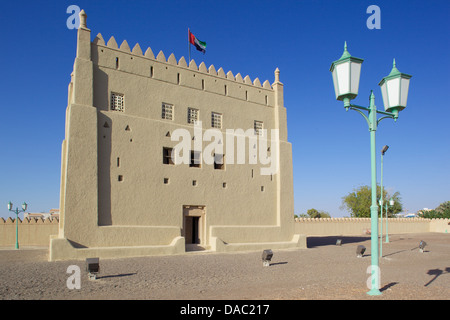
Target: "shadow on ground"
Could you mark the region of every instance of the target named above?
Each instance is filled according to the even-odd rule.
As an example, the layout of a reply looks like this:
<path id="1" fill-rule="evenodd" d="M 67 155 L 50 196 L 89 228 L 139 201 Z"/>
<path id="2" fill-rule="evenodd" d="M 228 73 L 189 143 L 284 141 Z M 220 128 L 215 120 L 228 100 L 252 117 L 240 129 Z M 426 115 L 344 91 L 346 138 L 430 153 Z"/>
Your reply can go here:
<path id="1" fill-rule="evenodd" d="M 341 245 L 346 245 L 344 244 L 363 242 L 369 240 L 370 240 L 370 236 L 325 236 L 319 237 L 315 236 L 313 237 L 307 237 L 307 248 L 312 248 L 316 247 L 332 245 L 336 245 L 338 239 L 342 240 L 341 241 Z"/>
<path id="2" fill-rule="evenodd" d="M 450 267 L 448 267 L 444 269 L 446 270 L 436 269 L 432 269 L 428 270 L 427 274 L 430 275 L 434 276 L 429 282 L 424 285 L 426 287 L 428 286 L 440 276 L 443 274 L 450 274 Z"/>

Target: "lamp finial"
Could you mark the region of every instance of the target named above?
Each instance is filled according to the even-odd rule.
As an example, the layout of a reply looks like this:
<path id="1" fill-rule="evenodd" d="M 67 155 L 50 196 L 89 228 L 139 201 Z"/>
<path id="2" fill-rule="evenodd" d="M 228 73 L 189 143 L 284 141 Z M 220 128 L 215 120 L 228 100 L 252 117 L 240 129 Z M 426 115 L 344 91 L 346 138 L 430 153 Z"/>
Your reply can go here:
<path id="1" fill-rule="evenodd" d="M 393 62 L 393 66 L 391 71 L 389 75 L 389 76 L 393 75 L 400 74 L 400 72 L 396 67 L 396 62 L 394 57 Z"/>
<path id="2" fill-rule="evenodd" d="M 344 59 L 350 57 L 351 57 L 351 56 L 347 49 L 347 43 L 345 40 L 344 45 L 344 51 L 340 59 Z"/>

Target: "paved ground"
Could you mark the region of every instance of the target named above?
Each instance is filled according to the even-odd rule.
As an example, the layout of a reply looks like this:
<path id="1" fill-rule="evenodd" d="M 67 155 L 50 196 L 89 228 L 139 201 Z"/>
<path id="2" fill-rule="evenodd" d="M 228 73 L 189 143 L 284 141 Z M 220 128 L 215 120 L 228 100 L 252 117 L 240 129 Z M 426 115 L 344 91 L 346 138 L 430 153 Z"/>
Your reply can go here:
<path id="1" fill-rule="evenodd" d="M 418 234 L 390 235 L 390 243 L 383 245 L 383 256 L 380 260 L 382 295 L 374 297 L 367 295 L 366 279 L 370 276 L 365 272 L 371 263 L 369 237 L 342 237 L 343 246 L 336 246 L 336 237 L 308 237 L 308 249 L 275 250 L 271 265 L 267 267 L 262 267 L 261 252 L 231 253 L 208 253 L 194 252 L 183 255 L 100 260 L 101 272 L 96 280 L 89 280 L 85 268 L 84 261 L 47 262 L 47 249 L 40 248 L 0 249 L 0 300 L 33 299 L 86 299 L 217 300 L 310 300 L 315 299 L 378 300 L 415 300 L 419 299 L 450 300 L 450 234 L 425 233 Z M 71 289 L 67 288 L 67 280 L 72 274 L 66 273 L 70 265 L 78 265 L 81 270 L 81 289 Z M 368 248 L 362 258 L 356 258 L 356 248 L 360 243 Z M 428 245 L 422 254 L 417 248 L 420 240 L 426 241 Z"/>

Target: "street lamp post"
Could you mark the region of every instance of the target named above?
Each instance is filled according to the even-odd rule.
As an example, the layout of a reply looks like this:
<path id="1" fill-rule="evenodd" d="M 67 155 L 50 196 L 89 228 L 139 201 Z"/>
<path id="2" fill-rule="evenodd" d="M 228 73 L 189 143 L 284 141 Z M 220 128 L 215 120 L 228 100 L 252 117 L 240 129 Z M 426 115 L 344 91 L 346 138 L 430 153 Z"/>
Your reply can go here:
<path id="1" fill-rule="evenodd" d="M 368 295 L 381 295 L 380 290 L 378 244 L 378 210 L 376 190 L 376 152 L 375 147 L 376 143 L 375 134 L 380 121 L 387 118 L 391 118 L 397 120 L 399 111 L 403 110 L 406 106 L 409 83 L 411 76 L 399 72 L 395 65 L 395 60 L 391 71 L 389 75 L 383 78 L 379 84 L 381 88 L 385 111 L 376 110 L 375 101 L 375 97 L 372 90 L 369 99 L 369 107 L 363 107 L 351 104 L 350 101 L 356 97 L 358 93 L 361 67 L 363 59 L 352 57 L 347 50 L 347 45 L 345 42 L 344 52 L 340 59 L 333 62 L 330 68 L 332 74 L 334 87 L 337 100 L 343 101 L 346 112 L 350 109 L 355 110 L 363 116 L 369 126 L 370 136 L 371 162 L 371 181 L 372 189 L 370 213 L 371 211 L 371 288 Z M 377 120 L 377 114 L 383 115 Z M 364 112 L 368 113 L 367 117 Z"/>
<path id="2" fill-rule="evenodd" d="M 381 153 L 381 168 L 380 183 L 381 193 L 379 202 L 380 206 L 380 216 L 381 214 L 380 223 L 380 257 L 382 257 L 382 249 L 383 229 L 383 200 L 384 202 L 383 195 L 383 159 L 384 155 L 388 149 L 390 147 L 386 145 L 382 148 Z M 386 218 L 387 216 L 387 208 L 386 210 Z"/>
<path id="3" fill-rule="evenodd" d="M 385 243 L 389 243 L 388 228 L 388 208 L 393 207 L 395 202 L 393 198 L 391 197 L 388 203 L 387 200 L 385 205 L 386 219 L 386 239 Z M 383 208 L 383 201 L 382 196 L 379 201 L 381 212 L 381 220 L 380 218 L 381 223 L 381 227 L 380 246 L 380 259 L 382 256 L 382 224 L 383 216 L 382 212 Z M 382 191 L 382 186 L 381 189 Z"/>
<path id="4" fill-rule="evenodd" d="M 387 213 L 388 208 L 388 204 L 386 202 L 386 232 L 385 243 L 389 243 L 389 239 L 388 226 L 388 217 Z M 393 198 L 391 198 L 389 202 L 389 206 L 392 207 L 394 206 L 394 202 L 395 203 Z"/>
<path id="5" fill-rule="evenodd" d="M 27 208 L 27 204 L 24 202 L 22 205 L 22 210 L 18 210 L 17 206 L 15 210 L 11 209 L 13 208 L 13 205 L 10 200 L 10 202 L 8 202 L 8 210 L 15 213 L 16 215 L 16 238 L 15 249 L 19 249 L 18 236 L 18 216 L 20 212 L 25 212 Z"/>

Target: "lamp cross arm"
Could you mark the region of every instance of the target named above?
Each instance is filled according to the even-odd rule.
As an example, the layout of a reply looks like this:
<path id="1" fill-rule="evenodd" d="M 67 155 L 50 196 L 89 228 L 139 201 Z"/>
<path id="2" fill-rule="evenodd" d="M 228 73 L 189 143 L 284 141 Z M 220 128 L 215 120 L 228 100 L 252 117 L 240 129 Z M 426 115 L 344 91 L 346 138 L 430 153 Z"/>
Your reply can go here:
<path id="1" fill-rule="evenodd" d="M 353 109 L 357 109 L 366 111 L 370 111 L 370 108 L 366 107 L 358 106 L 359 105 L 350 104 L 349 107 Z"/>
<path id="2" fill-rule="evenodd" d="M 394 119 L 395 122 L 397 119 L 395 116 L 396 115 L 387 115 L 385 116 L 384 116 L 378 119 L 377 122 L 377 126 L 381 121 L 382 120 L 387 118 L 391 118 Z"/>
<path id="3" fill-rule="evenodd" d="M 357 109 L 367 111 L 371 111 L 371 108 L 369 107 L 364 107 L 352 104 L 349 104 L 348 107 L 355 109 Z M 395 115 L 394 113 L 380 110 L 376 109 L 376 113 L 392 117 L 396 116 Z"/>
<path id="4" fill-rule="evenodd" d="M 370 129 L 371 125 L 369 118 L 361 111 L 361 109 L 364 110 L 370 110 L 368 109 L 363 107 L 355 106 L 351 105 L 349 108 L 356 111 L 362 115 L 366 121 Z M 345 109 L 348 111 L 348 108 Z"/>
<path id="5" fill-rule="evenodd" d="M 15 209 L 9 209 L 9 211 L 16 213 L 14 214 L 19 214 L 21 212 L 25 212 L 27 211 L 22 208 L 20 210 L 18 207 Z"/>
<path id="6" fill-rule="evenodd" d="M 399 116 L 395 114 L 390 112 L 382 111 L 377 109 L 373 110 L 369 107 L 364 107 L 357 105 L 351 104 L 349 104 L 345 105 L 346 110 L 351 109 L 359 112 L 365 119 L 370 127 L 370 122 L 369 118 L 361 111 L 365 111 L 369 112 L 374 111 L 378 114 L 385 115 L 376 121 L 378 126 L 378 124 L 382 121 L 381 120 L 388 118 L 394 119 L 395 122 L 397 118 Z"/>

